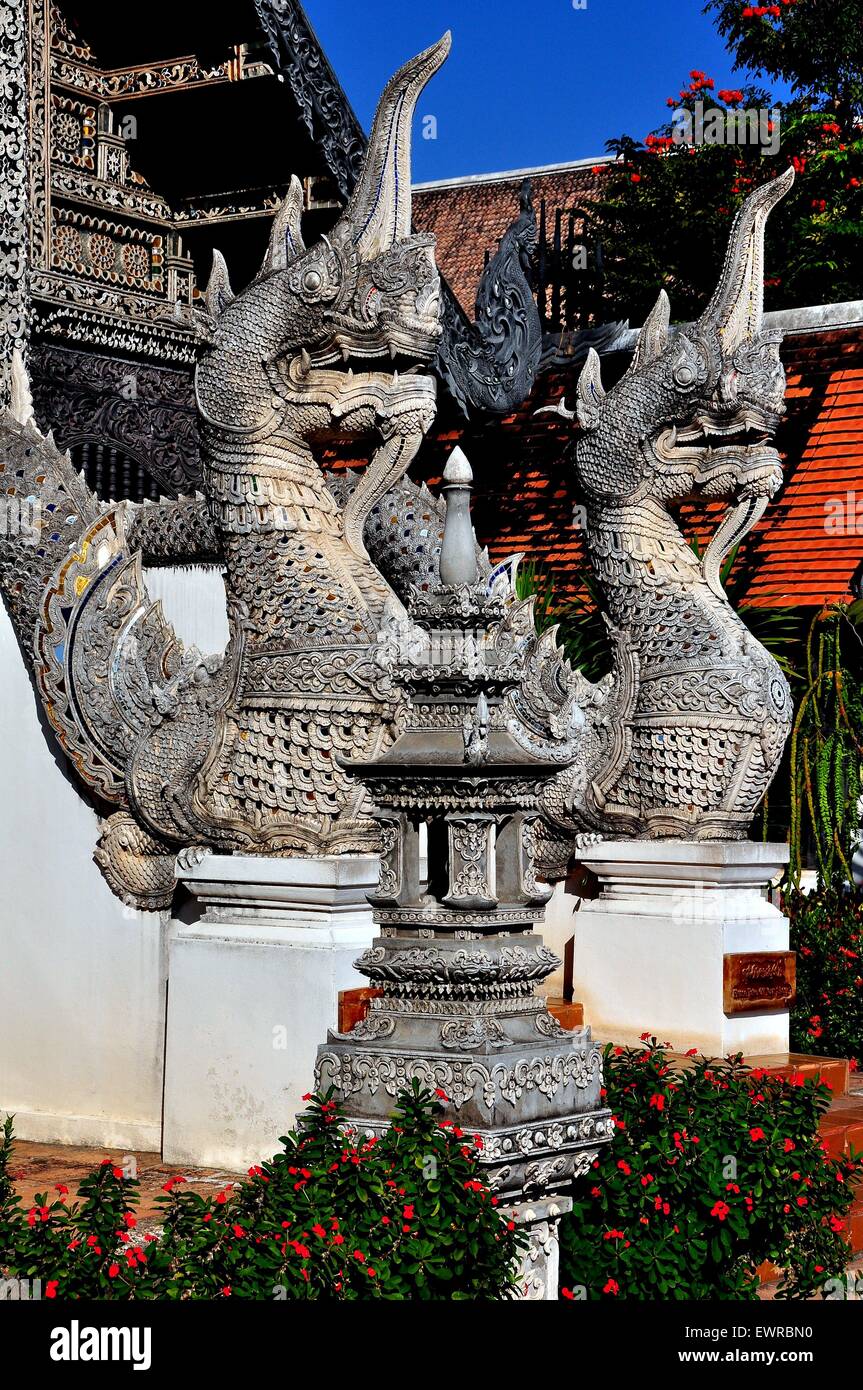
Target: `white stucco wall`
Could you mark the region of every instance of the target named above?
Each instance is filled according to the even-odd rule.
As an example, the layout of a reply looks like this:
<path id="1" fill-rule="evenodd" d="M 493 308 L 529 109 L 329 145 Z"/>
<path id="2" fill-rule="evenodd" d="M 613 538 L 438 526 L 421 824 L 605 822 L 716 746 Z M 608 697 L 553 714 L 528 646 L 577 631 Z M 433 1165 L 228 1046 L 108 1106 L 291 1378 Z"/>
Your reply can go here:
<path id="1" fill-rule="evenodd" d="M 60 769 L 38 718 L 36 698 L 5 610 L 0 604 L 0 1029 L 0 1113 L 16 1112 L 16 1133 L 23 1138 L 158 1149 L 161 1120 L 168 917 L 129 910 L 111 893 L 91 857 L 98 837 L 98 818 Z M 151 589 L 185 641 L 195 641 L 206 651 L 222 650 L 227 637 L 222 580 L 217 571 L 175 571 L 153 574 Z"/>

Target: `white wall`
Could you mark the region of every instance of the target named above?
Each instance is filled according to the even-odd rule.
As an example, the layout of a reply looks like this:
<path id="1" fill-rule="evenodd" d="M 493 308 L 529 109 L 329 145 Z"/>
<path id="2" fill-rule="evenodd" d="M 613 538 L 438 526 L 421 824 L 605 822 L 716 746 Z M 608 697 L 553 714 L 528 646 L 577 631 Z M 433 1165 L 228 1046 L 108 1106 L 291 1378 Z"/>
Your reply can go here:
<path id="1" fill-rule="evenodd" d="M 110 891 L 91 857 L 99 834 L 98 818 L 57 765 L 53 735 L 46 736 L 37 714 L 37 701 L 5 609 L 0 603 L 0 1114 L 14 1110 L 19 1138 L 158 1149 L 161 1121 L 168 918 L 127 909 Z M 166 612 L 182 637 L 210 652 L 223 649 L 227 636 L 223 585 L 218 571 L 173 570 L 152 574 L 152 597 L 163 597 Z"/>
<path id="2" fill-rule="evenodd" d="M 224 584 L 220 570 L 213 567 L 197 566 L 193 568 L 145 568 L 144 577 L 148 592 L 153 600 L 160 599 L 166 617 L 186 645 L 196 645 L 204 655 L 223 652 L 229 638 Z"/>

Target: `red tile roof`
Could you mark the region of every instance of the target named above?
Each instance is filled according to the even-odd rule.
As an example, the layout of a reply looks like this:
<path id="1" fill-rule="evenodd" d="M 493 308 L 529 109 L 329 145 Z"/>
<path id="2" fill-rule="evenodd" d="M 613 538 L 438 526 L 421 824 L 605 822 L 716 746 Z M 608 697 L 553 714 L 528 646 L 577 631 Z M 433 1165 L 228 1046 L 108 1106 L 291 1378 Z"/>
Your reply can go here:
<path id="1" fill-rule="evenodd" d="M 740 587 L 748 602 L 762 606 L 813 606 L 847 597 L 850 581 L 863 556 L 863 326 L 794 333 L 785 337 L 782 354 L 788 378 L 787 413 L 777 441 L 785 460 L 786 485 L 742 548 L 738 559 Z M 559 603 L 578 593 L 587 564 L 578 524 L 579 497 L 571 459 L 572 427 L 558 418 L 534 412 L 564 394 L 572 400 L 579 367 L 542 375 L 529 402 L 503 420 L 467 424 L 446 404 L 411 473 L 436 487 L 449 450 L 459 442 L 469 456 L 475 472 L 474 518 L 477 534 L 496 562 L 519 550 L 549 571 Z M 464 308 L 471 313 L 487 250 L 491 253 L 517 213 L 521 180 L 530 172 L 535 206 L 544 198 L 551 215 L 558 208 L 583 208 L 595 199 L 603 176 L 601 162 L 417 187 L 412 197 L 416 229 L 436 233 L 438 262 Z M 683 526 L 705 544 L 723 511 L 720 504 L 682 507 Z M 341 447 L 324 455 L 330 467 L 359 462 Z M 620 358 L 603 360 L 605 384 L 626 365 Z M 859 495 L 859 524 L 854 511 Z"/>
<path id="2" fill-rule="evenodd" d="M 863 327 L 846 327 L 825 332 L 787 335 L 782 352 L 788 379 L 787 415 L 777 441 L 785 460 L 786 484 L 742 549 L 739 558 L 743 597 L 756 605 L 813 607 L 848 596 L 850 581 L 863 556 Z M 538 407 L 565 397 L 572 403 L 579 366 L 543 374 L 530 400 L 504 419 L 465 423 L 447 400 L 442 400 L 438 421 L 410 472 L 437 489 L 445 461 L 456 442 L 462 445 L 473 467 L 475 478 L 473 517 L 477 534 L 496 562 L 520 551 L 539 563 L 553 580 L 558 604 L 576 596 L 588 567 L 578 516 L 580 501 L 571 454 L 574 427 L 556 416 L 536 414 Z M 681 510 L 684 528 L 706 542 L 722 514 L 721 504 L 687 505 Z M 848 493 L 859 506 L 859 518 L 837 530 L 825 524 L 841 501 L 848 512 Z M 334 468 L 363 463 L 340 443 L 338 449 L 325 450 L 322 462 Z M 603 360 L 603 375 L 608 386 L 624 368 L 625 360 L 619 356 Z"/>
<path id="3" fill-rule="evenodd" d="M 787 419 L 778 438 L 786 458 L 786 486 L 763 520 L 751 559 L 756 573 L 747 593 L 750 601 L 759 605 L 788 604 L 806 607 L 847 597 L 850 581 L 863 556 L 863 326 L 786 338 L 783 353 L 787 376 Z M 859 502 L 859 520 L 854 513 Z"/>
<path id="4" fill-rule="evenodd" d="M 740 552 L 739 565 L 747 601 L 760 605 L 812 606 L 846 597 L 850 581 L 863 555 L 863 326 L 788 334 L 782 347 L 788 382 L 787 415 L 777 439 L 785 459 L 786 484 Z M 573 516 L 579 501 L 571 464 L 564 457 L 572 429 L 548 415 L 535 417 L 536 408 L 565 394 L 571 399 L 578 371 L 574 369 L 542 377 L 530 402 L 505 420 L 478 428 L 449 417 L 427 443 L 413 473 L 436 482 L 449 447 L 461 441 L 471 459 L 476 475 L 475 515 L 477 531 L 496 560 L 521 549 L 550 569 L 562 598 L 577 591 L 586 560 Z M 438 261 L 464 308 L 471 313 L 487 250 L 492 252 L 516 213 L 523 172 L 417 187 L 412 198 L 417 229 L 436 233 Z M 544 198 L 549 209 L 585 207 L 596 197 L 603 176 L 600 163 L 531 172 L 535 206 Z M 721 507 L 683 507 L 683 522 L 705 542 L 715 527 Z"/>

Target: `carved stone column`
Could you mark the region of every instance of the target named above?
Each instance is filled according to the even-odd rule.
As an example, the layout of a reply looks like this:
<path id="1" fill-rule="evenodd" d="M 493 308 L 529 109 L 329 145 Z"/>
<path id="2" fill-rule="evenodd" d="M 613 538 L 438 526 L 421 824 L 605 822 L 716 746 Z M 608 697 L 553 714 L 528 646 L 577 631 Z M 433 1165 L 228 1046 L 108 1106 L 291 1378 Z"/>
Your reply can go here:
<path id="1" fill-rule="evenodd" d="M 0 407 L 7 406 L 9 399 L 8 365 L 15 348 L 25 353 L 29 316 L 30 225 L 33 217 L 39 215 L 39 207 L 31 207 L 31 126 L 35 113 L 31 99 L 34 75 L 31 63 L 31 44 L 40 52 L 39 37 L 44 41 L 44 12 L 41 0 L 31 5 L 25 0 L 0 0 L 0 76 L 5 96 L 2 126 L 4 195 L 0 223 L 0 330 Z M 44 95 L 35 111 L 44 115 Z"/>
<path id="2" fill-rule="evenodd" d="M 587 1027 L 564 1033 L 535 990 L 560 962 L 536 934 L 548 895 L 534 877 L 535 824 L 541 787 L 561 766 L 529 751 L 513 737 L 505 696 L 520 683 L 528 654 L 522 641 L 509 642 L 501 628 L 509 594 L 488 591 L 477 581 L 474 539 L 466 522 L 467 462 L 462 455 L 443 474 L 447 485 L 446 568 L 460 583 L 413 595 L 412 612 L 422 631 L 394 672 L 410 700 L 401 733 L 377 758 L 345 764 L 368 788 L 385 842 L 380 883 L 371 898 L 379 934 L 356 966 L 381 992 L 363 1021 L 343 1036 L 332 1031 L 317 1056 L 318 1089 L 335 1088 L 349 1123 L 374 1134 L 385 1130 L 399 1091 L 414 1079 L 445 1094 L 452 1120 L 482 1139 L 481 1160 L 485 1178 L 529 1229 L 531 1246 L 521 1285 L 524 1298 L 556 1297 L 557 1221 L 569 1205 L 563 1194 L 574 1176 L 585 1172 L 611 1134 L 610 1112 L 601 1105 L 602 1057 Z M 428 878 L 423 883 L 419 863 L 419 829 L 428 832 Z"/>
<path id="3" fill-rule="evenodd" d="M 519 1296 L 525 1301 L 556 1301 L 558 1297 L 559 1273 L 559 1227 L 561 1218 L 572 1210 L 572 1200 L 562 1195 L 540 1201 L 516 1203 L 504 1209 L 502 1216 L 525 1228 L 529 1244 L 523 1255 L 519 1272 Z"/>

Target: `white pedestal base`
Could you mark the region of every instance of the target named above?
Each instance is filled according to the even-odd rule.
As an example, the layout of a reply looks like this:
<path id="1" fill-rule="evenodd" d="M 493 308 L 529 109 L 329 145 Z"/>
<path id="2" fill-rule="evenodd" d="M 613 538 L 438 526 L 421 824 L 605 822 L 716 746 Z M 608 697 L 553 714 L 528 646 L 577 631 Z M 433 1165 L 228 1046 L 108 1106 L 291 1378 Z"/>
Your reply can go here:
<path id="1" fill-rule="evenodd" d="M 789 1045 L 789 1011 L 727 1015 L 723 1012 L 723 958 L 726 953 L 781 951 L 789 949 L 788 919 L 764 897 L 764 887 L 777 879 L 789 855 L 785 845 L 742 842 L 621 841 L 601 843 L 581 852 L 579 858 L 601 881 L 600 897 L 582 902 L 575 918 L 574 997 L 585 1005 L 585 1017 L 599 1040 L 633 1045 L 647 1031 L 681 1052 L 693 1047 L 711 1055 L 723 1056 L 730 1052 L 765 1053 L 786 1052 Z"/>
<path id="2" fill-rule="evenodd" d="M 304 1108 L 301 1096 L 312 1088 L 316 1047 L 336 1025 L 338 993 L 359 983 L 352 964 L 375 935 L 366 896 L 377 884 L 376 856 L 333 857 L 310 860 L 208 855 L 180 878 L 205 913 L 191 926 L 175 920 L 170 946 L 162 1155 L 166 1161 L 241 1170 L 278 1150 L 278 1138 L 294 1126 L 295 1114 Z"/>

